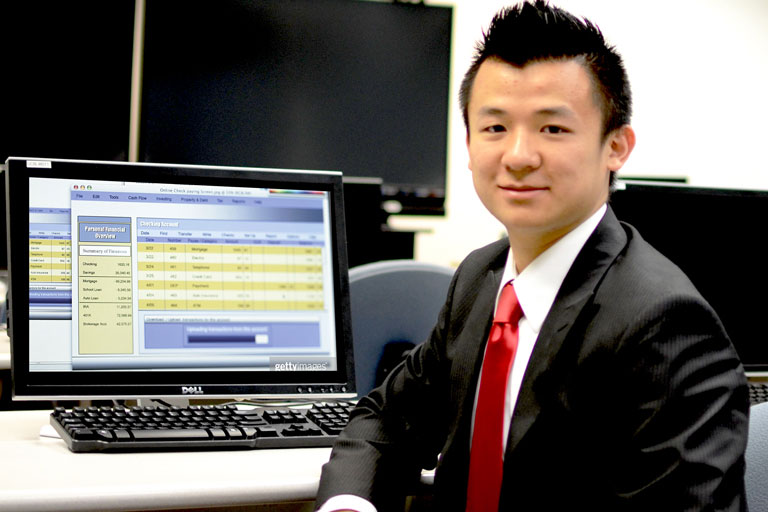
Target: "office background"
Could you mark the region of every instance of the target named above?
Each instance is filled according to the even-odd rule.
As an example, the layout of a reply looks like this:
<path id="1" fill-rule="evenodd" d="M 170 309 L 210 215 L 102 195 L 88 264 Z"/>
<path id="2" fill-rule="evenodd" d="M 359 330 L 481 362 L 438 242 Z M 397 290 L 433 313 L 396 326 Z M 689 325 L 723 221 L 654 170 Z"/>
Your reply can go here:
<path id="1" fill-rule="evenodd" d="M 635 151 L 621 173 L 628 176 L 686 176 L 692 185 L 768 189 L 768 164 L 765 157 L 765 123 L 768 118 L 768 103 L 765 93 L 768 75 L 768 3 L 764 0 L 650 0 L 643 2 L 600 0 L 553 0 L 554 4 L 598 22 L 608 40 L 618 48 L 625 60 L 634 95 L 633 123 L 638 139 Z M 390 224 L 400 228 L 428 230 L 417 235 L 415 257 L 420 260 L 455 265 L 471 250 L 497 238 L 502 230 L 501 225 L 487 213 L 475 195 L 467 165 L 464 130 L 456 99 L 458 84 L 470 61 L 473 45 L 494 13 L 509 2 L 502 0 L 454 0 L 454 41 L 453 46 L 446 218 L 390 218 Z M 447 2 L 426 2 L 443 5 Z"/>

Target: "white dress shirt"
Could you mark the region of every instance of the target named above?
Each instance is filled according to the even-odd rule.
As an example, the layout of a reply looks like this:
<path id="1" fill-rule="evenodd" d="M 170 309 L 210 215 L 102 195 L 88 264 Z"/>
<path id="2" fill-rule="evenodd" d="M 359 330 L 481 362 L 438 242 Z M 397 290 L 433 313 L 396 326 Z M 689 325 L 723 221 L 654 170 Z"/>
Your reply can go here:
<path id="1" fill-rule="evenodd" d="M 514 257 L 510 249 L 497 295 L 497 304 L 502 288 L 510 281 L 514 281 L 514 288 L 523 313 L 518 325 L 518 346 L 508 380 L 505 401 L 504 443 L 508 436 L 509 427 L 523 379 L 524 374 L 543 323 L 568 272 L 579 253 L 605 214 L 607 208 L 605 204 L 591 216 L 559 240 L 535 259 L 519 274 L 514 263 Z M 328 499 L 318 512 L 333 512 L 341 510 L 354 510 L 358 512 L 376 512 L 376 508 L 368 501 L 360 497 L 352 495 L 339 495 Z M 472 423 L 474 426 L 474 410 Z"/>
<path id="2" fill-rule="evenodd" d="M 567 234 L 535 259 L 518 275 L 510 249 L 497 297 L 497 304 L 502 288 L 510 281 L 514 281 L 514 288 L 523 313 L 518 323 L 518 345 L 508 380 L 506 393 L 503 438 L 506 443 L 511 420 L 526 369 L 543 323 L 552 306 L 564 279 L 580 251 L 603 217 L 607 209 L 604 204 L 597 212 Z"/>

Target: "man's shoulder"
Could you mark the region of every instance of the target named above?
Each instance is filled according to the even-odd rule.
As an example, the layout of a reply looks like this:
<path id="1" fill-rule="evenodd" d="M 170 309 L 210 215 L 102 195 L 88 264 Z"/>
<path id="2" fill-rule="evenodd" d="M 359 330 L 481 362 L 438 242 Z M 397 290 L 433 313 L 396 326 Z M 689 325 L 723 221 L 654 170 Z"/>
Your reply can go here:
<path id="1" fill-rule="evenodd" d="M 598 291 L 599 296 L 615 298 L 610 302 L 615 306 L 633 309 L 632 305 L 638 308 L 651 307 L 657 303 L 666 303 L 672 300 L 681 300 L 685 302 L 693 302 L 709 306 L 695 285 L 680 267 L 645 240 L 633 226 L 621 223 L 627 235 L 627 243 L 625 248 L 607 272 Z M 614 299 L 620 296 L 620 300 Z"/>
<path id="2" fill-rule="evenodd" d="M 498 285 L 495 280 L 490 280 L 489 277 L 497 277 L 499 281 L 503 272 L 509 250 L 509 244 L 506 239 L 502 239 L 474 250 L 466 256 L 456 271 L 454 278 L 453 296 L 465 301 L 472 301 L 483 290 L 490 286 L 494 287 Z"/>
<path id="3" fill-rule="evenodd" d="M 645 240 L 637 230 L 630 225 L 622 223 L 628 237 L 628 242 L 623 257 L 618 260 L 616 269 L 621 271 L 625 276 L 642 283 L 661 289 L 674 288 L 695 289 L 691 281 L 679 266 Z"/>
<path id="4" fill-rule="evenodd" d="M 490 268 L 495 270 L 499 268 L 503 269 L 509 249 L 509 243 L 508 239 L 504 238 L 474 250 L 468 254 L 461 264 L 462 267 L 470 267 L 474 268 L 481 267 Z"/>

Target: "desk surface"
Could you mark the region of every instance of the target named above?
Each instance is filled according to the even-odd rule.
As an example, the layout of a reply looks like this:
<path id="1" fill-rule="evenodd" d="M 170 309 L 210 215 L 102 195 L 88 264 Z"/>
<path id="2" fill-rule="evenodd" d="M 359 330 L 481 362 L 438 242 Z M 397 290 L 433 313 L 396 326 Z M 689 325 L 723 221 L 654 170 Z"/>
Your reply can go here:
<path id="1" fill-rule="evenodd" d="M 310 500 L 314 499 L 322 466 L 329 458 L 330 448 L 269 450 L 222 451 L 158 453 L 71 453 L 60 439 L 40 438 L 40 427 L 48 424 L 49 411 L 12 411 L 0 413 L 0 510 L 31 511 L 157 510 L 170 508 L 219 507 Z"/>

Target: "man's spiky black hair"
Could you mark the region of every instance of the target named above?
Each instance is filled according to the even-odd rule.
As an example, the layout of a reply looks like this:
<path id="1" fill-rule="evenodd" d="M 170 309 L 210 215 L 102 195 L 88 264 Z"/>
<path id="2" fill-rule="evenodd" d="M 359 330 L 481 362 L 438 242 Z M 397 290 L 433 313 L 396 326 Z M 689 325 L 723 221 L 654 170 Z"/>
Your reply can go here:
<path id="1" fill-rule="evenodd" d="M 629 122 L 631 115 L 631 91 L 621 57 L 613 47 L 607 45 L 599 28 L 588 20 L 578 18 L 565 10 L 549 5 L 543 0 L 522 3 L 504 9 L 495 15 L 482 40 L 477 45 L 474 59 L 463 80 L 460 91 L 460 102 L 465 125 L 469 130 L 468 106 L 475 77 L 482 63 L 489 58 L 498 59 L 518 67 L 539 61 L 577 59 L 583 63 L 595 86 L 596 99 L 603 115 L 603 137 Z"/>

